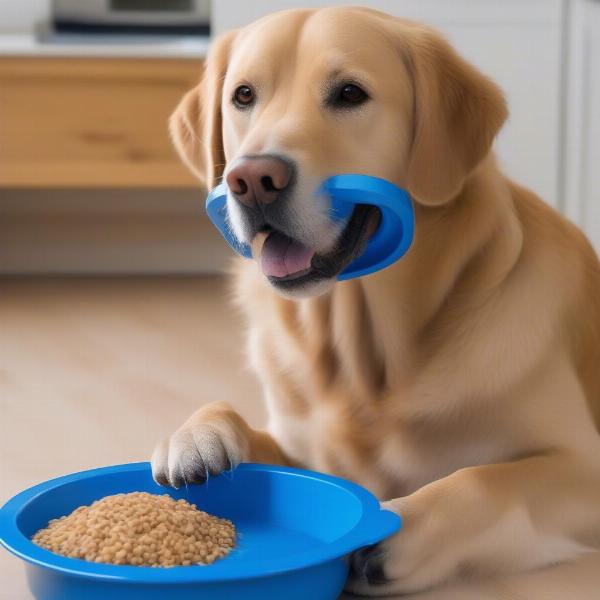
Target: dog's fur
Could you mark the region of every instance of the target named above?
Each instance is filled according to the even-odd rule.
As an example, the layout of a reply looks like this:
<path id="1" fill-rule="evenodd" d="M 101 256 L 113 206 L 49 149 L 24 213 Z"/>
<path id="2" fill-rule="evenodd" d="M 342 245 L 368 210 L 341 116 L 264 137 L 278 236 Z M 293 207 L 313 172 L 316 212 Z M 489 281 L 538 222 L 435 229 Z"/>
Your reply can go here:
<path id="1" fill-rule="evenodd" d="M 202 408 L 154 451 L 153 466 L 156 481 L 178 485 L 221 471 L 242 460 L 300 465 L 347 477 L 369 488 L 405 519 L 401 533 L 354 557 L 349 590 L 374 595 L 421 590 L 463 573 L 523 570 L 573 558 L 600 542 L 600 265 L 584 234 L 530 192 L 505 178 L 489 149 L 508 112 L 498 87 L 458 56 L 436 32 L 424 26 L 365 9 L 336 8 L 277 13 L 219 39 L 211 53 L 201 84 L 185 97 L 171 119 L 172 137 L 184 161 L 209 187 L 217 183 L 227 165 L 244 154 L 277 152 L 293 158 L 299 165 L 298 193 L 294 198 L 303 227 L 321 227 L 315 200 L 302 194 L 330 174 L 355 171 L 385 178 L 408 190 L 416 203 L 416 240 L 407 255 L 392 267 L 364 278 L 302 290 L 293 299 L 279 295 L 252 261 L 241 261 L 236 274 L 237 299 L 249 317 L 249 356 L 264 386 L 270 417 L 268 432 L 253 431 L 230 407 L 218 402 Z M 368 79 L 373 99 L 359 111 L 330 115 L 321 107 L 315 91 L 332 68 Z M 230 102 L 233 86 L 253 81 L 263 97 L 251 115 L 236 112 Z"/>

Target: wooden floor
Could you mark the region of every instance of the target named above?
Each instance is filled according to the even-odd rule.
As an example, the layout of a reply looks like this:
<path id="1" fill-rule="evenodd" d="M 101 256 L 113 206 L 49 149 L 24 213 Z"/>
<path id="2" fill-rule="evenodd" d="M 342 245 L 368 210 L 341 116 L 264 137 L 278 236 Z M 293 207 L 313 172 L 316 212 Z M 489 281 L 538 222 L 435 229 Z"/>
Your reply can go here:
<path id="1" fill-rule="evenodd" d="M 144 279 L 0 279 L 0 504 L 21 489 L 52 477 L 87 468 L 130 461 L 147 460 L 156 441 L 173 431 L 199 405 L 217 399 L 228 400 L 254 425 L 264 424 L 265 416 L 257 383 L 246 368 L 242 350 L 243 324 L 227 302 L 226 287 L 221 279 L 164 278 Z M 401 597 L 405 600 L 592 600 L 600 599 L 600 557 L 596 553 L 574 563 L 538 572 L 452 586 L 427 593 Z M 20 561 L 0 550 L 0 598 L 4 600 L 31 600 Z"/>
<path id="2" fill-rule="evenodd" d="M 201 404 L 218 399 L 229 401 L 254 425 L 262 425 L 265 417 L 257 383 L 244 365 L 242 322 L 228 306 L 226 287 L 221 279 L 128 279 L 0 280 L 0 505 L 23 488 L 56 476 L 93 467 L 148 459 L 155 443 L 176 428 Z M 20 562 L 0 550 L 0 598 L 8 600 L 29 600 Z"/>

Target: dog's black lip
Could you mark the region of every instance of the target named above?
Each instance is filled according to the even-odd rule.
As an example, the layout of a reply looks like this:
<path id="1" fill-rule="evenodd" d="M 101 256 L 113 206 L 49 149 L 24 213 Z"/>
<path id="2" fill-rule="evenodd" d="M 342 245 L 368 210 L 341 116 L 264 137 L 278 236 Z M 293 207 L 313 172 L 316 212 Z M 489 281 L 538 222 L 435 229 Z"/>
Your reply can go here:
<path id="1" fill-rule="evenodd" d="M 300 279 L 310 274 L 313 270 L 312 268 L 308 268 L 303 271 L 295 273 L 290 274 L 282 277 L 268 277 L 271 279 L 278 281 L 278 282 L 293 281 L 297 279 Z"/>
<path id="2" fill-rule="evenodd" d="M 283 290 L 289 290 L 335 277 L 353 260 L 362 253 L 366 244 L 369 218 L 374 211 L 379 212 L 377 208 L 372 206 L 358 204 L 354 209 L 350 219 L 337 243 L 332 251 L 325 255 L 315 254 L 311 262 L 311 266 L 306 273 L 299 276 L 274 277 L 269 275 L 268 279 L 271 284 Z"/>
<path id="3" fill-rule="evenodd" d="M 269 276 L 268 279 L 273 286 L 284 291 L 296 289 L 306 285 L 329 279 L 311 268 L 306 274 L 295 278 L 288 278 L 284 277 L 280 278 Z"/>

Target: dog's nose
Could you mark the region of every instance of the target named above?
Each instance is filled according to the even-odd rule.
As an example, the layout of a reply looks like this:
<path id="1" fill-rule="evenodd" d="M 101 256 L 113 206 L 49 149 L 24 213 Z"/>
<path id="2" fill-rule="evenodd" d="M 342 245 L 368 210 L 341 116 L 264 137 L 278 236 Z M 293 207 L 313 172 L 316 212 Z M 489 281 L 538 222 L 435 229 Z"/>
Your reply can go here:
<path id="1" fill-rule="evenodd" d="M 238 159 L 227 175 L 226 182 L 234 197 L 246 206 L 251 207 L 261 204 L 268 204 L 276 200 L 282 191 L 289 187 L 292 177 L 292 166 L 282 159 L 274 156 L 249 156 Z"/>

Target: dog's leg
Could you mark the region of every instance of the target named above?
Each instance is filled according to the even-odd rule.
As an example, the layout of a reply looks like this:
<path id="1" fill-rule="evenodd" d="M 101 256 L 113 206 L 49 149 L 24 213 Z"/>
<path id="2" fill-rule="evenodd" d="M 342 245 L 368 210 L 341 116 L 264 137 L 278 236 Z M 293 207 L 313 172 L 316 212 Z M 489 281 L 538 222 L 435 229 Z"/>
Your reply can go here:
<path id="1" fill-rule="evenodd" d="M 210 476 L 231 469 L 240 463 L 249 461 L 273 464 L 291 464 L 275 440 L 268 433 L 251 428 L 242 417 L 225 402 L 213 402 L 196 411 L 175 433 L 157 445 L 152 456 L 152 471 L 155 481 L 162 485 L 170 485 L 177 488 L 189 483 L 202 483 Z"/>
<path id="2" fill-rule="evenodd" d="M 373 547 L 354 553 L 348 589 L 363 594 L 376 595 L 423 590 L 460 574 L 522 571 L 570 559 L 591 548 L 600 546 L 600 438 L 589 413 L 578 379 L 568 361 L 557 355 L 551 358 L 514 391 L 511 399 L 515 419 L 506 433 L 513 445 L 519 439 L 523 440 L 522 458 L 508 462 L 468 467 L 423 487 L 411 495 L 386 502 L 384 506 L 403 516 L 405 526 L 398 534 Z"/>
<path id="3" fill-rule="evenodd" d="M 375 596 L 426 589 L 454 576 L 467 573 L 486 573 L 525 570 L 573 558 L 600 540 L 600 466 L 562 451 L 548 453 L 508 463 L 466 468 L 427 486 L 409 496 L 383 503 L 384 507 L 400 514 L 405 521 L 401 532 L 373 547 L 356 552 L 352 560 L 352 570 L 347 589 L 355 593 Z"/>

